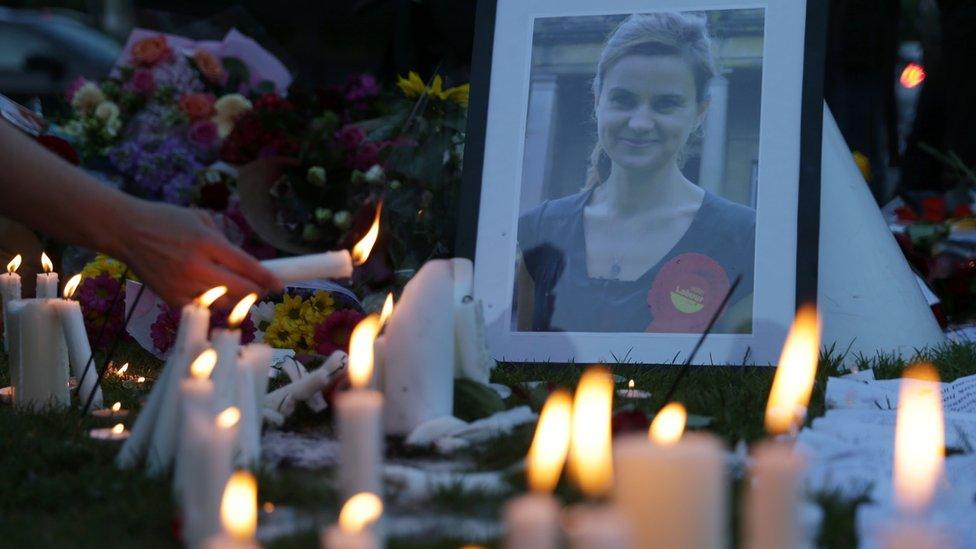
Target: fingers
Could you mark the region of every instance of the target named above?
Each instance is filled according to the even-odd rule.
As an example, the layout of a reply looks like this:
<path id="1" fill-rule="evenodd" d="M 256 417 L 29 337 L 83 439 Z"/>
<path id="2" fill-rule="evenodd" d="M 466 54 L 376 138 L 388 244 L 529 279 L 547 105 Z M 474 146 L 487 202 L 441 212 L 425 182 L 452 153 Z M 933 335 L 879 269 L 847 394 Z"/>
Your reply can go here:
<path id="1" fill-rule="evenodd" d="M 200 267 L 199 272 L 195 278 L 196 282 L 203 282 L 207 289 L 221 285 L 227 286 L 228 292 L 215 303 L 219 307 L 232 307 L 245 296 L 251 293 L 264 294 L 264 289 L 245 277 L 240 276 L 216 264 L 211 263 Z"/>
<path id="2" fill-rule="evenodd" d="M 214 261 L 237 275 L 246 279 L 259 286 L 265 291 L 274 292 L 282 291 L 282 283 L 276 276 L 253 257 L 225 240 L 221 239 L 208 242 L 207 248 Z"/>

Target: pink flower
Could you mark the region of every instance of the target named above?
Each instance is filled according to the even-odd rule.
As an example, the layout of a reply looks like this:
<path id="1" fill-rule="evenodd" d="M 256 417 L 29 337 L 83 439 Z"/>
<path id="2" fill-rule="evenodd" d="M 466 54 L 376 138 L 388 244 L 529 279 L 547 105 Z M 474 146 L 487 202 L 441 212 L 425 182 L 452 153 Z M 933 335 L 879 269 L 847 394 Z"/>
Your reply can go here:
<path id="1" fill-rule="evenodd" d="M 319 354 L 326 356 L 337 350 L 348 352 L 349 340 L 353 328 L 366 316 L 362 313 L 351 309 L 343 309 L 334 312 L 316 327 L 314 339 L 316 350 Z"/>
<path id="2" fill-rule="evenodd" d="M 337 140 L 348 150 L 355 150 L 364 140 L 366 136 L 364 130 L 358 126 L 352 125 L 346 125 L 340 129 L 337 136 Z"/>
<path id="3" fill-rule="evenodd" d="M 380 89 L 375 77 L 369 74 L 353 75 L 347 83 L 346 99 L 350 102 L 355 102 L 366 98 L 373 97 L 379 94 Z"/>
<path id="4" fill-rule="evenodd" d="M 151 70 L 145 69 L 136 69 L 128 83 L 130 88 L 135 91 L 142 94 L 147 95 L 151 94 L 155 88 L 155 79 Z"/>
<path id="5" fill-rule="evenodd" d="M 159 352 L 166 353 L 172 346 L 175 341 L 180 316 L 176 309 L 163 304 L 156 305 L 161 311 L 154 322 L 150 327 L 150 334 L 154 345 Z"/>
<path id="6" fill-rule="evenodd" d="M 208 149 L 215 145 L 218 139 L 218 128 L 216 124 L 209 120 L 198 120 L 190 125 L 187 132 L 187 139 L 193 144 L 204 149 Z"/>

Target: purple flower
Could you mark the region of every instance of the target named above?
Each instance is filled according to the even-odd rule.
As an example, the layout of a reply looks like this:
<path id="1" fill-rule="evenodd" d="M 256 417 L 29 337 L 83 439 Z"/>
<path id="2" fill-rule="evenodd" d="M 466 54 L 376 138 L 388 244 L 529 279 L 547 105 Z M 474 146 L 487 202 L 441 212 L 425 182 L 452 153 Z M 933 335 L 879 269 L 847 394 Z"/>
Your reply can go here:
<path id="1" fill-rule="evenodd" d="M 347 83 L 345 96 L 348 102 L 356 102 L 367 98 L 374 97 L 379 94 L 380 89 L 375 77 L 369 74 L 354 75 L 350 77 Z"/>
<path id="2" fill-rule="evenodd" d="M 219 137 L 217 124 L 209 120 L 199 120 L 190 125 L 187 132 L 187 139 L 193 144 L 203 149 L 209 149 L 213 147 Z"/>
<path id="3" fill-rule="evenodd" d="M 170 136 L 162 139 L 140 138 L 131 139 L 122 143 L 111 150 L 108 156 L 113 165 L 124 176 L 126 188 L 136 194 L 152 199 L 162 199 L 174 204 L 185 205 L 185 190 L 193 185 L 197 173 L 205 166 L 197 157 L 201 151 L 177 136 Z"/>
<path id="4" fill-rule="evenodd" d="M 165 304 L 158 304 L 160 312 L 156 319 L 150 327 L 150 334 L 154 345 L 159 352 L 165 353 L 170 349 L 175 341 L 180 318 L 179 312 L 175 309 Z"/>
<path id="5" fill-rule="evenodd" d="M 113 301 L 120 290 L 120 285 L 119 281 L 107 274 L 102 274 L 96 277 L 88 278 L 80 285 L 77 291 L 80 304 L 87 312 L 96 313 L 104 313 L 108 311 Z"/>
<path id="6" fill-rule="evenodd" d="M 204 91 L 205 87 L 199 72 L 194 69 L 183 55 L 172 55 L 170 61 L 157 64 L 151 69 L 157 87 L 169 86 L 175 88 L 177 96 L 189 93 Z"/>
<path id="7" fill-rule="evenodd" d="M 155 78 L 152 71 L 149 69 L 136 69 L 131 78 L 127 83 L 127 88 L 145 95 L 151 94 L 155 89 Z"/>
<path id="8" fill-rule="evenodd" d="M 76 293 L 80 305 L 82 309 L 87 332 L 96 347 L 105 347 L 119 335 L 123 326 L 124 302 L 124 292 L 119 281 L 107 274 L 103 274 L 96 277 L 88 278 L 80 285 Z"/>
<path id="9" fill-rule="evenodd" d="M 337 140 L 348 150 L 355 150 L 364 140 L 366 136 L 364 130 L 358 126 L 354 125 L 346 125 L 340 129 L 337 136 Z"/>

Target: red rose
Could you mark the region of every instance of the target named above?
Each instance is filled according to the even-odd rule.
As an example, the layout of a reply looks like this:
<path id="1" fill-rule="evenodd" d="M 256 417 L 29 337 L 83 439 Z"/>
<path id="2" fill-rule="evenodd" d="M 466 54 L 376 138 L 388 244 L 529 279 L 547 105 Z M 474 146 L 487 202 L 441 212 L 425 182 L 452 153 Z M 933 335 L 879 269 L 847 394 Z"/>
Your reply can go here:
<path id="1" fill-rule="evenodd" d="M 197 120 L 210 117 L 214 111 L 213 107 L 215 100 L 214 95 L 209 93 L 191 93 L 182 95 L 179 101 L 179 109 L 183 112 L 192 120 Z"/>

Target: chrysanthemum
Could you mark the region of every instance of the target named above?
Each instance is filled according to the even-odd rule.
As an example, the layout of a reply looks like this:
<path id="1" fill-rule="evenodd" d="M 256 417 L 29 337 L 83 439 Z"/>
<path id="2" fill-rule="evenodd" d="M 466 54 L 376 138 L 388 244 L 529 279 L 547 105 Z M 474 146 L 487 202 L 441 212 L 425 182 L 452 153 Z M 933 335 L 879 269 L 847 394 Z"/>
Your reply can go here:
<path id="1" fill-rule="evenodd" d="M 324 291 L 316 291 L 313 296 L 303 303 L 302 310 L 302 318 L 309 324 L 314 326 L 320 324 L 330 314 L 335 310 L 335 302 L 330 292 Z"/>
<path id="2" fill-rule="evenodd" d="M 362 313 L 351 309 L 343 309 L 335 312 L 328 316 L 325 321 L 318 325 L 315 331 L 316 352 L 326 356 L 337 350 L 348 351 L 350 335 L 354 327 L 366 316 Z"/>
<path id="3" fill-rule="evenodd" d="M 273 321 L 268 327 L 264 334 L 264 340 L 266 344 L 276 348 L 297 349 L 299 343 L 302 339 L 302 333 L 294 329 L 287 323 Z"/>

